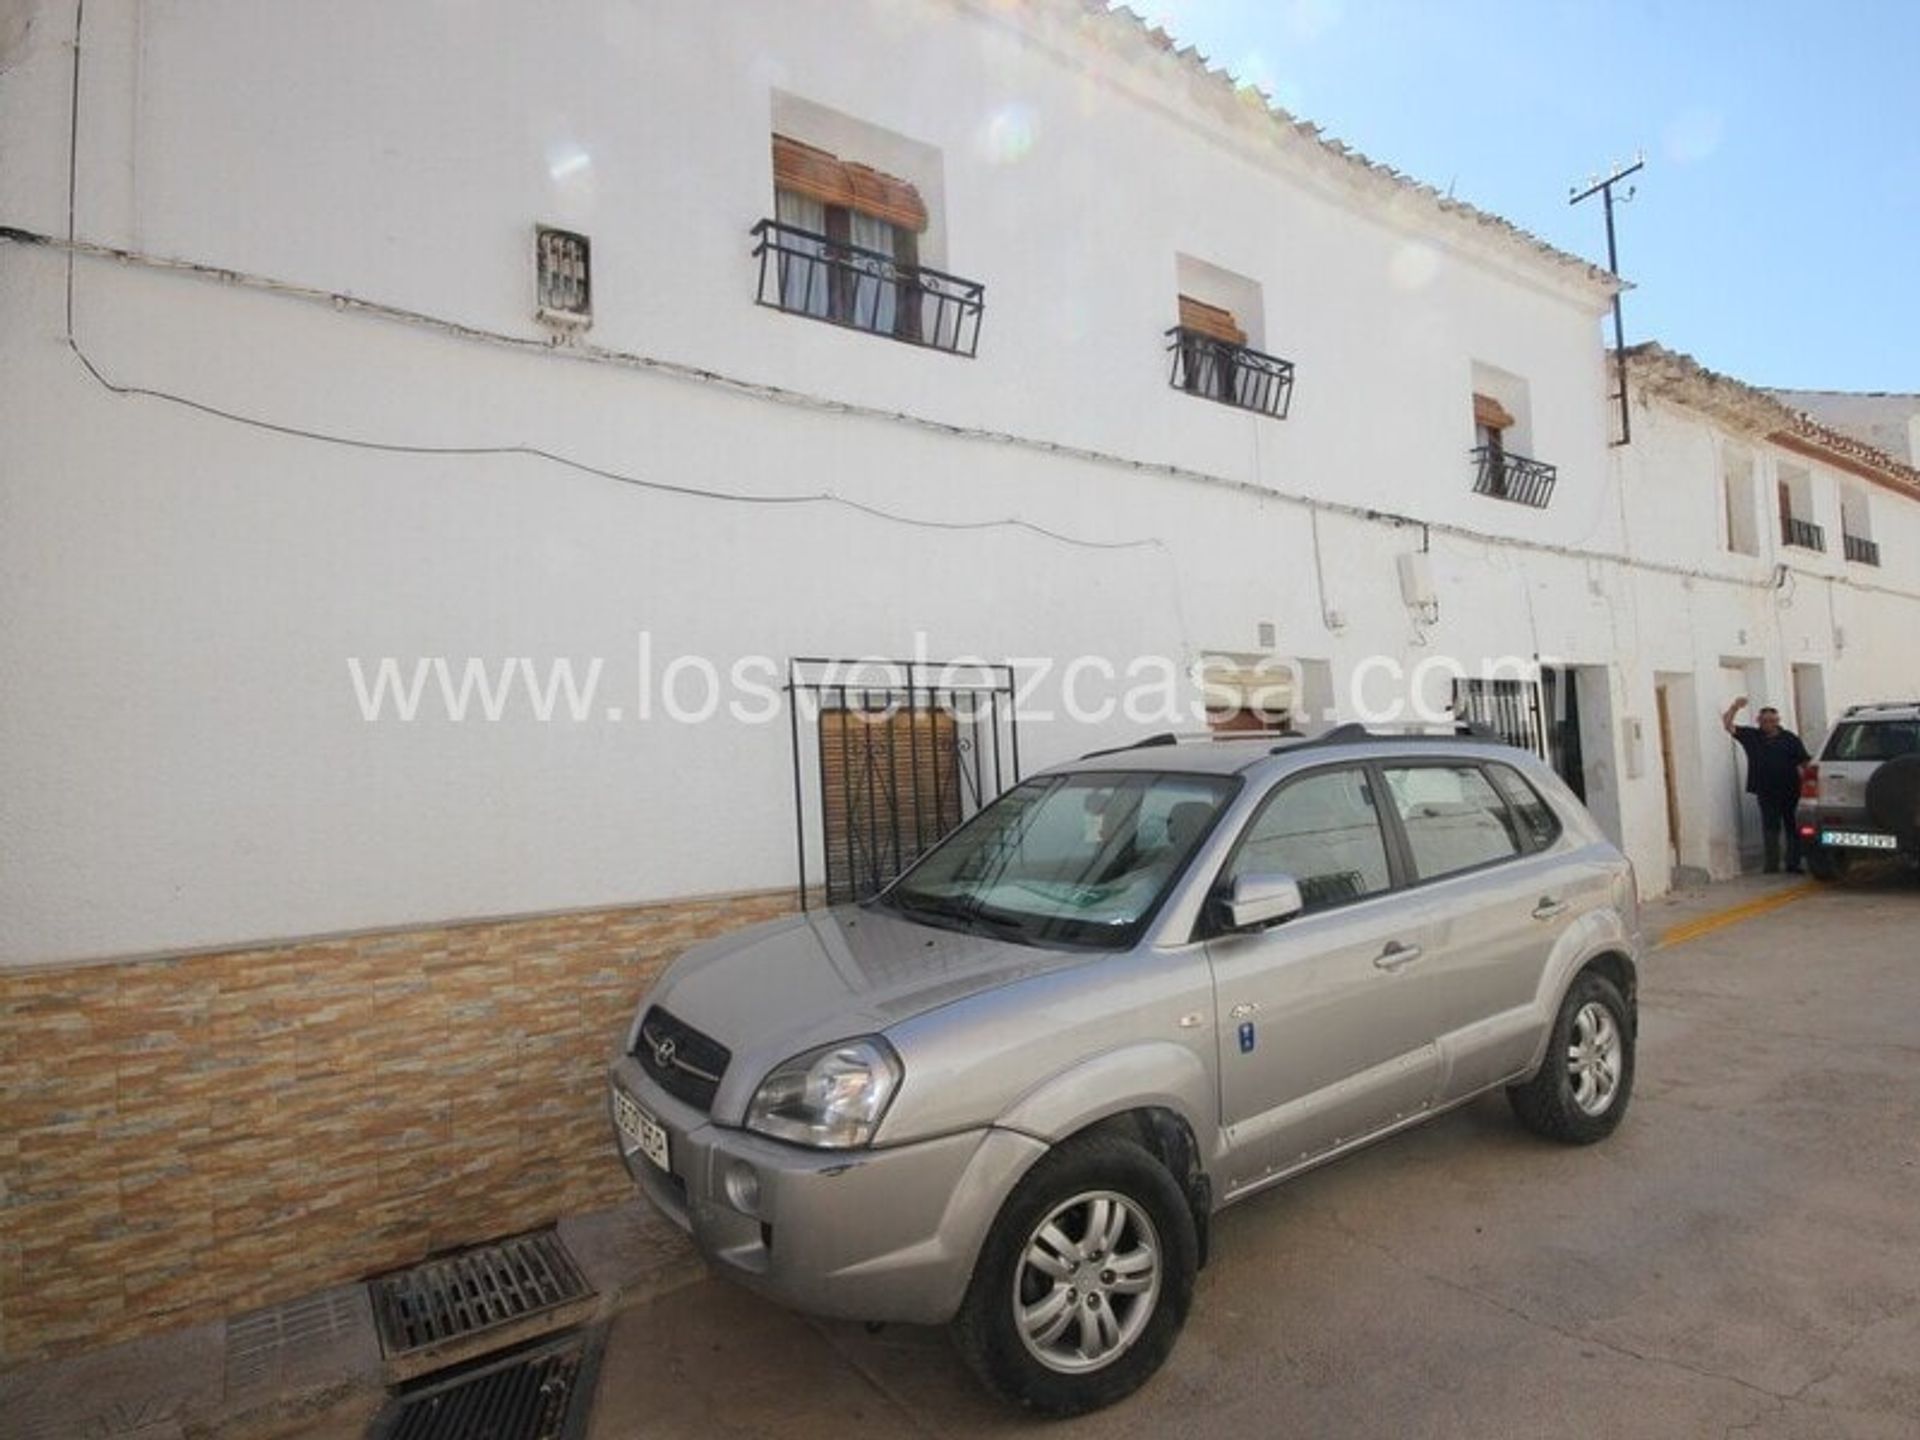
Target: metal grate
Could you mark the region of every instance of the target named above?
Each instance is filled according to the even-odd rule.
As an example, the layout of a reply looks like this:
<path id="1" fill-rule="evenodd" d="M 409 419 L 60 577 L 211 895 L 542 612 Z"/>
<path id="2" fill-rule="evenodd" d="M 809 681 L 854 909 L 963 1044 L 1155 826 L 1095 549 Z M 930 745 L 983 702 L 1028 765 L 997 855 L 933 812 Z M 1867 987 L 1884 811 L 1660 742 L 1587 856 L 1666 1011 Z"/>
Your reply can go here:
<path id="1" fill-rule="evenodd" d="M 672 1096 L 706 1113 L 710 1111 L 719 1085 L 731 1060 L 730 1050 L 656 1005 L 644 1016 L 634 1051 L 644 1071 Z"/>
<path id="2" fill-rule="evenodd" d="M 1294 382 L 1293 363 L 1183 326 L 1166 330 L 1172 356 L 1170 382 L 1173 388 L 1283 420 L 1288 414 Z"/>
<path id="3" fill-rule="evenodd" d="M 592 1403 L 601 1347 L 600 1333 L 571 1332 L 434 1379 L 396 1396 L 374 1421 L 367 1440 L 573 1440 L 584 1433 Z"/>
<path id="4" fill-rule="evenodd" d="M 391 1358 L 533 1316 L 592 1293 L 583 1276 L 555 1232 L 546 1230 L 474 1248 L 375 1279 L 369 1286 L 383 1351 Z"/>
<path id="5" fill-rule="evenodd" d="M 360 1346 L 371 1356 L 372 1332 L 364 1288 L 351 1284 L 233 1317 L 227 1321 L 224 1373 L 227 1396 L 277 1388 L 298 1377 L 353 1367 Z"/>
<path id="6" fill-rule="evenodd" d="M 762 219 L 750 231 L 757 242 L 752 254 L 759 263 L 757 304 L 971 358 L 976 354 L 984 302 L 984 285 L 884 253 L 770 219 Z"/>
<path id="7" fill-rule="evenodd" d="M 1782 515 L 1782 540 L 1785 545 L 1817 551 L 1824 551 L 1824 527 L 1792 515 Z"/>
<path id="8" fill-rule="evenodd" d="M 1557 467 L 1492 445 L 1476 447 L 1470 454 L 1475 466 L 1474 493 L 1538 508 L 1545 508 L 1550 502 L 1557 480 Z"/>
<path id="9" fill-rule="evenodd" d="M 539 318 L 556 325 L 584 328 L 591 323 L 591 292 L 590 243 L 587 237 L 578 233 L 539 225 L 536 231 L 537 310 Z"/>

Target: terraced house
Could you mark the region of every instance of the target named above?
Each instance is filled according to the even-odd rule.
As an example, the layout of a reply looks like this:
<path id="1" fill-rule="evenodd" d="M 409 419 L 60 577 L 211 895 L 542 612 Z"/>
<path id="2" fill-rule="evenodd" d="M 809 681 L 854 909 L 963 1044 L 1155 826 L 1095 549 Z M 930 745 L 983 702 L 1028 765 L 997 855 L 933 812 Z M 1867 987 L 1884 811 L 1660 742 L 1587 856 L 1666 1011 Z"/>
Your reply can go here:
<path id="1" fill-rule="evenodd" d="M 598 1077 L 644 980 L 687 941 L 794 906 L 862 896 L 1018 772 L 1147 731 L 1461 710 L 1550 755 L 1659 891 L 1677 864 L 1726 875 L 1743 863 L 1742 801 L 1715 714 L 1735 682 L 1815 729 L 1850 700 L 1919 688 L 1920 478 L 1902 462 L 1658 350 L 1634 355 L 1625 446 L 1599 327 L 1616 282 L 1597 268 L 1353 152 L 1228 81 L 1130 16 L 1076 0 L 413 6 L 29 1 L 0 21 L 0 587 L 0 1361 L 55 1353 L 268 1301 L 618 1197 Z"/>

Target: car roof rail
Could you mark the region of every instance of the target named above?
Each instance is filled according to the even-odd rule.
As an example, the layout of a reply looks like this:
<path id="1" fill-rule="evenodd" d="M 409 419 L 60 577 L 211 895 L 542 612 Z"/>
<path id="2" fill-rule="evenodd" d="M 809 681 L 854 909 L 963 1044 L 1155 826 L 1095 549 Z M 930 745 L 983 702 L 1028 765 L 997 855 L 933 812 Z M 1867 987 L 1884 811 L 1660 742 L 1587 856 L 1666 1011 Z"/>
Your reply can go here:
<path id="1" fill-rule="evenodd" d="M 1155 748 L 1175 745 L 1180 742 L 1180 735 L 1171 731 L 1157 733 L 1129 743 L 1100 749 L 1081 755 L 1079 759 L 1084 760 L 1125 753 L 1138 749 Z"/>
<path id="2" fill-rule="evenodd" d="M 1462 720 L 1454 723 L 1450 730 L 1438 731 L 1414 728 L 1396 729 L 1372 728 L 1360 722 L 1343 722 L 1320 734 L 1275 747 L 1273 753 L 1282 753 L 1305 747 L 1331 747 L 1353 744 L 1404 741 L 1426 742 L 1443 741 L 1466 741 L 1478 743 L 1511 744 L 1506 738 L 1474 722 Z"/>
<path id="3" fill-rule="evenodd" d="M 1849 706 L 1843 713 L 1846 716 L 1889 710 L 1920 709 L 1920 700 L 1866 702 Z"/>

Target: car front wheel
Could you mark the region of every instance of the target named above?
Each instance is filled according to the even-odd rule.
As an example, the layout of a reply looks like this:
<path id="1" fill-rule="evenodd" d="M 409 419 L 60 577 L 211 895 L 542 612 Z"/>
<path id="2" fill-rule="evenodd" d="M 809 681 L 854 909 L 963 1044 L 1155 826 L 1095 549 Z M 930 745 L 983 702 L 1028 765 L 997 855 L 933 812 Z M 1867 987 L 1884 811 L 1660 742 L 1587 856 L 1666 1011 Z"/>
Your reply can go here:
<path id="1" fill-rule="evenodd" d="M 1165 1167 L 1142 1147 L 1118 1136 L 1091 1136 L 1063 1143 L 1037 1163 L 1011 1194 L 985 1243 L 952 1333 L 962 1355 L 987 1386 L 1013 1402 L 1054 1417 L 1083 1413 L 1117 1402 L 1143 1384 L 1167 1358 L 1189 1309 L 1198 1259 L 1194 1221 L 1185 1198 Z"/>
<path id="2" fill-rule="evenodd" d="M 1634 1072 L 1634 1025 L 1620 990 L 1604 976 L 1590 970 L 1582 973 L 1570 988 L 1556 1017 L 1544 1062 L 1534 1079 L 1507 1089 L 1514 1112 L 1527 1127 L 1544 1136 L 1569 1144 L 1590 1144 L 1611 1134 L 1620 1122 L 1630 1098 Z"/>

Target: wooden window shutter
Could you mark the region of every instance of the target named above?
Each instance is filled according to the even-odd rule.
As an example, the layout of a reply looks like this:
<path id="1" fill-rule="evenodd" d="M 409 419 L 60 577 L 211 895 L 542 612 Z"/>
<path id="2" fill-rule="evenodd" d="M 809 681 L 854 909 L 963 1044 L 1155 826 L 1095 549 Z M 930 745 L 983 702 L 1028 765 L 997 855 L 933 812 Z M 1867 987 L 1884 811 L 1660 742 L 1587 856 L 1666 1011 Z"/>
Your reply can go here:
<path id="1" fill-rule="evenodd" d="M 777 133 L 771 138 L 775 187 L 813 198 L 828 206 L 861 212 L 913 233 L 925 232 L 930 219 L 924 203 L 913 184 L 862 165 L 843 161 L 831 153 Z"/>
<path id="2" fill-rule="evenodd" d="M 1496 432 L 1507 430 L 1515 424 L 1515 417 L 1494 397 L 1476 392 L 1473 396 L 1474 422 Z"/>
<path id="3" fill-rule="evenodd" d="M 1183 294 L 1178 297 L 1180 327 L 1235 346 L 1245 346 L 1247 339 L 1246 333 L 1238 326 L 1232 313 L 1224 308 L 1211 305 Z"/>

